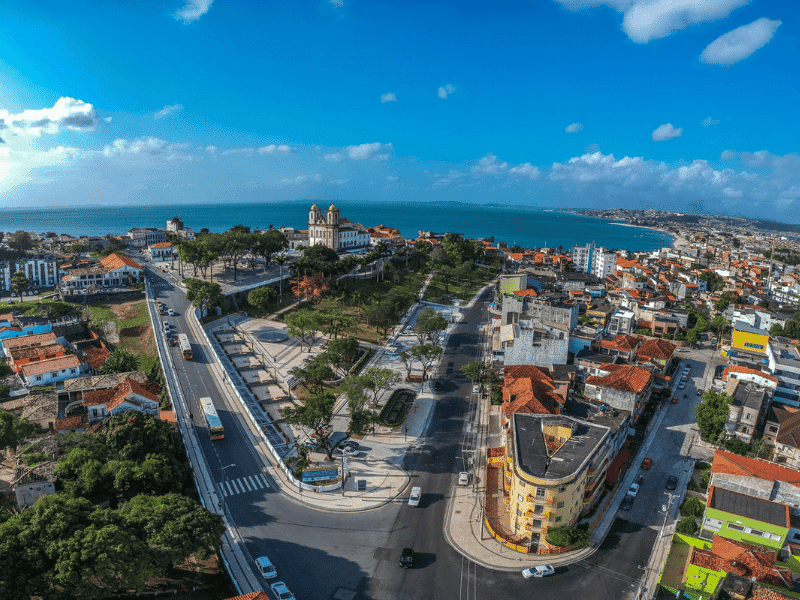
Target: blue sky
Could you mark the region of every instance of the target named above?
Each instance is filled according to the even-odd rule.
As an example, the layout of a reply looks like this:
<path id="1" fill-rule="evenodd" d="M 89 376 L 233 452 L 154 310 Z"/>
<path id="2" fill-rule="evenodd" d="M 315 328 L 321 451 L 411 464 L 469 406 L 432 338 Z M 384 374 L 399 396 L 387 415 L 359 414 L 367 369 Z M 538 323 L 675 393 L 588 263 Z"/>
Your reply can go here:
<path id="1" fill-rule="evenodd" d="M 795 0 L 512 0 L 422 1 L 309 0 L 305 1 L 153 0 L 146 2 L 36 2 L 4 0 L 0 10 L 0 207 L 262 201 L 307 198 L 406 202 L 443 200 L 573 207 L 625 207 L 739 214 L 800 223 L 800 140 L 799 13 Z"/>

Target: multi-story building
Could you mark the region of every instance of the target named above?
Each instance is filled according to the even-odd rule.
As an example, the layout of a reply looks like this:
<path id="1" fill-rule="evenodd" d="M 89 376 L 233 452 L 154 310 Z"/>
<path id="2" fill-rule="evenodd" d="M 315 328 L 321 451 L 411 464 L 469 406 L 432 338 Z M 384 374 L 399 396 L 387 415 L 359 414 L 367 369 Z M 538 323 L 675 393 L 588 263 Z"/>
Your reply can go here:
<path id="1" fill-rule="evenodd" d="M 758 329 L 743 321 L 735 321 L 733 326 L 731 346 L 734 348 L 751 352 L 766 354 L 769 341 L 769 335 L 768 331 Z"/>
<path id="2" fill-rule="evenodd" d="M 566 364 L 569 351 L 569 332 L 563 329 L 541 325 L 536 326 L 530 320 L 522 320 L 515 323 L 501 326 L 500 333 L 505 365 L 533 365 L 547 368 L 557 364 Z"/>
<path id="3" fill-rule="evenodd" d="M 366 247 L 370 245 L 370 235 L 361 224 L 352 222 L 340 216 L 339 210 L 333 203 L 328 209 L 324 218 L 318 206 L 314 203 L 309 212 L 309 246 L 320 244 L 326 246 L 336 251 L 342 251 Z"/>
<path id="4" fill-rule="evenodd" d="M 574 246 L 571 251 L 571 257 L 575 270 L 583 272 L 590 272 L 593 264 L 593 256 L 595 249 L 595 245 L 593 242 L 583 246 Z"/>
<path id="5" fill-rule="evenodd" d="M 773 406 L 769 412 L 765 425 L 763 440 L 765 445 L 773 447 L 774 451 L 773 460 L 777 463 L 786 465 L 794 469 L 800 469 L 800 409 L 788 406 L 784 407 Z"/>
<path id="6" fill-rule="evenodd" d="M 154 228 L 133 228 L 124 235 L 131 240 L 131 246 L 138 248 L 144 248 L 165 241 L 165 232 L 166 231 Z"/>
<path id="7" fill-rule="evenodd" d="M 725 428 L 725 438 L 737 438 L 749 445 L 761 432 L 771 403 L 771 394 L 768 388 L 760 387 L 753 383 L 732 379 L 733 389 L 727 392 L 734 398 L 729 407 L 729 413 Z"/>
<path id="8" fill-rule="evenodd" d="M 634 420 L 638 419 L 650 397 L 653 383 L 653 374 L 648 370 L 629 365 L 610 363 L 599 367 L 601 374 L 590 376 L 585 379 L 584 394 L 586 398 L 607 404 L 614 408 L 630 412 Z"/>
<path id="9" fill-rule="evenodd" d="M 300 230 L 290 227 L 280 227 L 279 229 L 285 236 L 289 244 L 288 249 L 291 250 L 295 250 L 300 246 L 306 247 L 309 246 L 309 230 Z"/>
<path id="10" fill-rule="evenodd" d="M 611 334 L 632 334 L 635 328 L 636 322 L 636 317 L 634 312 L 628 309 L 622 308 L 618 308 L 611 316 L 605 331 Z"/>
<path id="11" fill-rule="evenodd" d="M 563 325 L 569 332 L 577 325 L 580 307 L 577 303 L 555 302 L 528 296 L 504 296 L 502 303 L 502 324 L 510 324 L 522 320 L 529 320 L 537 324 L 544 324 Z"/>
<path id="12" fill-rule="evenodd" d="M 162 243 L 158 243 L 148 247 L 147 251 L 151 260 L 155 262 L 160 261 L 168 261 L 177 257 L 170 242 L 164 242 Z"/>
<path id="13" fill-rule="evenodd" d="M 507 439 L 506 453 L 505 484 L 509 492 L 509 529 L 532 546 L 544 544 L 548 530 L 575 523 L 584 509 L 589 509 L 603 485 L 596 485 L 602 480 L 613 444 L 610 428 L 567 416 L 517 413 L 513 415 Z"/>
<path id="14" fill-rule="evenodd" d="M 144 270 L 136 261 L 124 255 L 112 253 L 93 266 L 73 269 L 62 277 L 62 289 L 67 293 L 75 293 L 82 290 L 107 288 L 112 287 L 128 287 L 142 282 L 144 277 Z"/>
<path id="15" fill-rule="evenodd" d="M 0 290 L 11 291 L 11 279 L 16 272 L 23 272 L 28 280 L 30 287 L 39 288 L 54 287 L 58 284 L 59 278 L 58 262 L 55 258 L 44 256 L 28 256 L 9 262 L 0 262 Z"/>
<path id="16" fill-rule="evenodd" d="M 602 247 L 598 247 L 593 252 L 590 272 L 600 279 L 604 279 L 609 275 L 613 274 L 616 269 L 617 254 Z"/>

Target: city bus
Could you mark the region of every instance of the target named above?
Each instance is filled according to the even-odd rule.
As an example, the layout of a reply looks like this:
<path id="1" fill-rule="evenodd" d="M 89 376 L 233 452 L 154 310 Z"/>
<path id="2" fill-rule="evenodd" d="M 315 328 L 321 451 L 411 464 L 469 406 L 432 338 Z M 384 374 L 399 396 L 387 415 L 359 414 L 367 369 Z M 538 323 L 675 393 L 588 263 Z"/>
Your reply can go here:
<path id="1" fill-rule="evenodd" d="M 211 398 L 206 397 L 200 399 L 200 403 L 203 410 L 204 417 L 209 430 L 209 435 L 212 440 L 220 440 L 224 438 L 224 429 L 219 418 L 215 407 Z"/>
<path id="2" fill-rule="evenodd" d="M 178 341 L 180 349 L 185 360 L 192 360 L 193 356 L 191 345 L 186 334 L 178 334 Z"/>

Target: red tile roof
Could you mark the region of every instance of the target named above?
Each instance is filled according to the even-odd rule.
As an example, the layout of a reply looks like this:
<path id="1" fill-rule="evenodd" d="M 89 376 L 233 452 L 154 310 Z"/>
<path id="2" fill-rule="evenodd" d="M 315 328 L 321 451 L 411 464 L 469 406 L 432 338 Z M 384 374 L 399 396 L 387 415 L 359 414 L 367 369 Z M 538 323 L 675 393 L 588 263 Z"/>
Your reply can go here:
<path id="1" fill-rule="evenodd" d="M 764 460 L 745 457 L 722 450 L 716 450 L 711 467 L 711 473 L 727 474 L 754 477 L 768 481 L 782 481 L 800 488 L 800 471 L 778 465 Z"/>
<path id="2" fill-rule="evenodd" d="M 33 363 L 29 363 L 22 366 L 22 371 L 26 378 L 35 375 L 57 370 L 80 367 L 81 363 L 77 356 L 73 355 L 69 355 L 61 357 Z"/>
<path id="3" fill-rule="evenodd" d="M 585 383 L 591 385 L 600 386 L 627 392 L 636 393 L 642 393 L 650 383 L 653 377 L 650 371 L 629 365 L 615 364 L 608 364 L 601 367 L 603 371 L 609 372 L 604 376 L 591 376 L 586 379 Z"/>
<path id="4" fill-rule="evenodd" d="M 514 296 L 525 297 L 537 297 L 538 295 L 535 289 L 529 288 L 530 289 L 520 290 L 513 292 Z"/>
<path id="5" fill-rule="evenodd" d="M 27 358 L 31 358 L 49 355 L 50 354 L 55 356 L 59 354 L 63 355 L 65 351 L 64 347 L 59 343 L 53 343 L 39 346 L 27 347 L 21 347 L 9 349 L 9 354 L 15 361 Z"/>
<path id="6" fill-rule="evenodd" d="M 266 593 L 262 590 L 251 592 L 246 594 L 226 599 L 227 600 L 270 600 Z"/>
<path id="7" fill-rule="evenodd" d="M 631 352 L 641 340 L 642 338 L 625 334 L 618 334 L 611 340 L 600 340 L 599 345 L 602 348 L 613 349 L 622 352 Z"/>
<path id="8" fill-rule="evenodd" d="M 126 266 L 142 270 L 142 266 L 128 256 L 113 253 L 103 258 L 100 262 L 107 270 L 114 270 Z"/>
<path id="9" fill-rule="evenodd" d="M 47 332 L 45 333 L 19 336 L 14 338 L 3 339 L 2 343 L 6 350 L 17 347 L 28 346 L 34 346 L 48 344 L 56 340 L 56 335 L 52 332 Z"/>
<path id="10" fill-rule="evenodd" d="M 110 411 L 127 399 L 132 393 L 142 396 L 158 403 L 158 398 L 142 384 L 135 380 L 129 378 L 114 389 L 116 392 L 113 398 L 108 403 L 106 408 Z"/>
<path id="11" fill-rule="evenodd" d="M 88 426 L 88 418 L 86 414 L 82 414 L 68 417 L 57 418 L 55 422 L 55 430 L 58 431 L 82 428 Z"/>
<path id="12" fill-rule="evenodd" d="M 562 405 L 566 402 L 567 386 L 557 387 L 547 369 L 529 365 L 505 366 L 502 410 L 508 419 L 513 413 L 552 414 L 560 414 Z"/>
<path id="13" fill-rule="evenodd" d="M 106 360 L 110 356 L 110 352 L 105 348 L 100 348 L 92 346 L 83 351 L 83 358 L 93 369 L 97 370 Z"/>
<path id="14" fill-rule="evenodd" d="M 150 246 L 150 248 L 162 248 L 171 247 L 171 243 L 169 242 L 165 242 L 161 243 L 157 243 Z"/>
<path id="15" fill-rule="evenodd" d="M 649 338 L 645 340 L 637 351 L 637 357 L 645 359 L 669 360 L 678 346 L 664 339 L 657 339 Z"/>
<path id="16" fill-rule="evenodd" d="M 727 381 L 730 374 L 734 374 L 736 373 L 757 375 L 767 380 L 778 384 L 779 380 L 773 376 L 767 373 L 763 373 L 762 371 L 744 366 L 732 366 L 734 365 L 724 368 L 722 380 Z"/>
<path id="17" fill-rule="evenodd" d="M 743 577 L 752 578 L 763 583 L 792 590 L 792 574 L 789 568 L 776 566 L 776 552 L 768 548 L 733 540 L 727 539 L 715 534 L 713 539 L 711 551 L 693 548 L 690 560 L 691 564 L 715 571 L 723 571 Z"/>

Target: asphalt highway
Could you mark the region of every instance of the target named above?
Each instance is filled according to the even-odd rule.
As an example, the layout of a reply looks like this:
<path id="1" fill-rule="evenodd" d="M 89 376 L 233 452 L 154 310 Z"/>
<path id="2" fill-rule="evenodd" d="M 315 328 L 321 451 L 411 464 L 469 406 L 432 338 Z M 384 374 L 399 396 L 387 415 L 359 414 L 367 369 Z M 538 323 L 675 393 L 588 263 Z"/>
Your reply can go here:
<path id="1" fill-rule="evenodd" d="M 475 345 L 480 341 L 477 326 L 484 314 L 488 294 L 469 310 L 450 336 L 443 364 L 453 363 L 451 373 L 440 378 L 444 384 L 423 440 L 409 450 L 404 465 L 414 484 L 423 487 L 423 500 L 418 508 L 407 506 L 407 493 L 381 509 L 356 513 L 320 512 L 299 504 L 278 493 L 275 484 L 262 470 L 265 459 L 254 451 L 255 444 L 238 406 L 228 406 L 211 371 L 211 350 L 201 346 L 186 322 L 191 308 L 183 292 L 174 288 L 159 272 L 151 269 L 156 297 L 178 313 L 175 317 L 161 317 L 189 336 L 194 348 L 194 360 L 184 362 L 177 347 L 170 349 L 182 390 L 191 407 L 198 437 L 217 486 L 222 486 L 227 517 L 238 529 L 252 557 L 267 555 L 277 567 L 278 578 L 286 583 L 299 600 L 341 598 L 358 600 L 437 599 L 477 600 L 485 598 L 514 599 L 542 593 L 551 598 L 616 599 L 632 597 L 658 531 L 619 519 L 603 547 L 586 561 L 564 568 L 548 579 L 525 580 L 520 574 L 489 570 L 469 562 L 448 545 L 443 535 L 447 498 L 462 463 L 465 417 L 471 413 L 471 383 L 458 369 L 475 358 Z M 227 434 L 224 441 L 210 441 L 197 401 L 201 396 L 213 397 Z M 413 547 L 416 553 L 414 569 L 399 568 L 399 554 L 404 547 Z"/>

